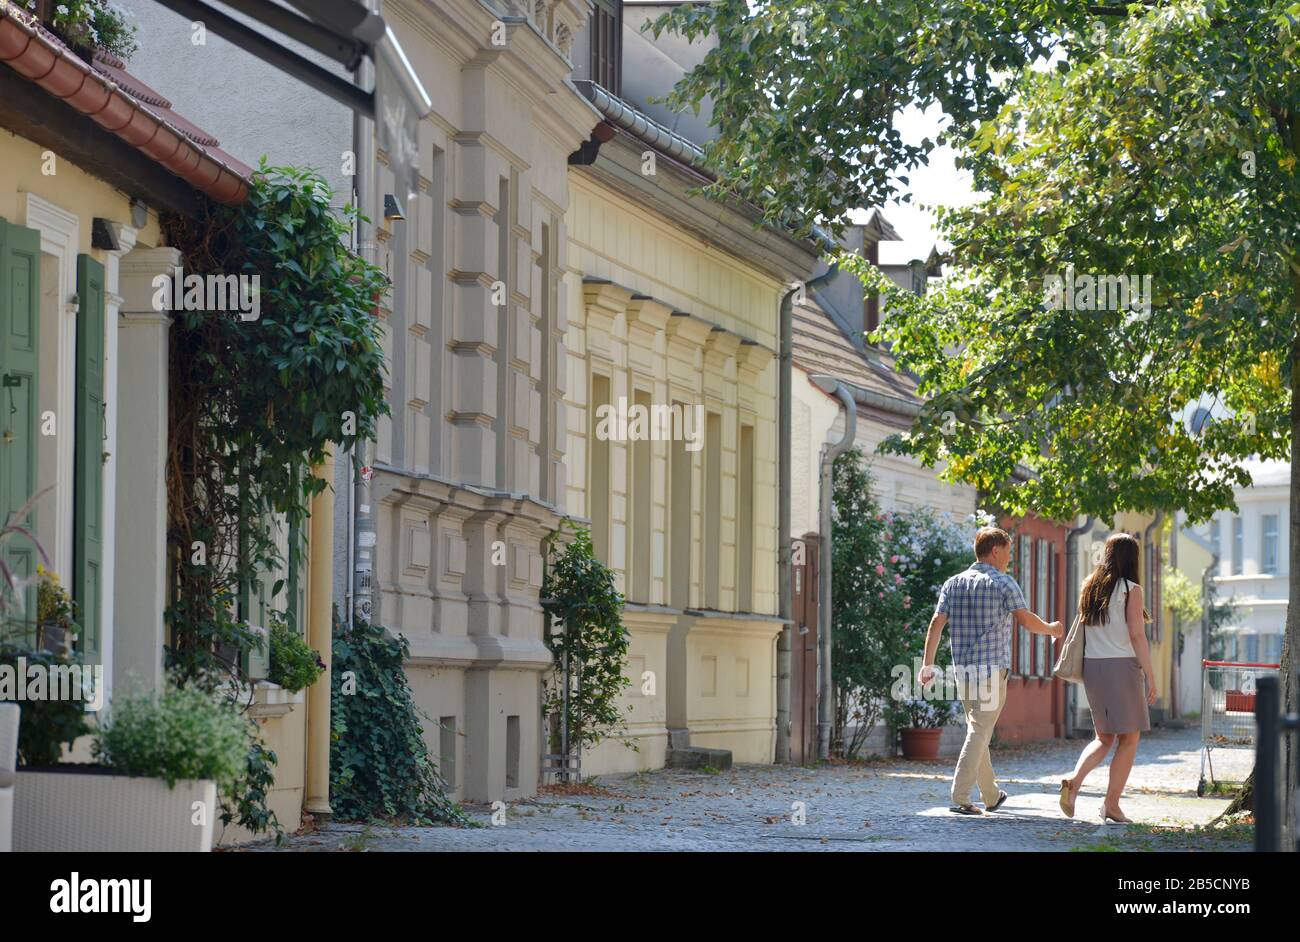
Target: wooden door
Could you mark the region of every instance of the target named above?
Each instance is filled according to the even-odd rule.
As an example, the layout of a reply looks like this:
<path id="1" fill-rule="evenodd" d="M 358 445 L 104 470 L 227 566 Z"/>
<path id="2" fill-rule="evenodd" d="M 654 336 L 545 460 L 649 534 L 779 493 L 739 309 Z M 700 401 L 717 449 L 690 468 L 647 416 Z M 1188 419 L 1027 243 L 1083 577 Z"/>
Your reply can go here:
<path id="1" fill-rule="evenodd" d="M 805 765 L 817 760 L 817 666 L 818 644 L 818 543 L 816 534 L 808 534 L 795 548 L 794 560 L 797 564 L 802 553 L 802 563 L 791 566 L 794 631 L 792 640 L 791 689 L 791 762 Z"/>

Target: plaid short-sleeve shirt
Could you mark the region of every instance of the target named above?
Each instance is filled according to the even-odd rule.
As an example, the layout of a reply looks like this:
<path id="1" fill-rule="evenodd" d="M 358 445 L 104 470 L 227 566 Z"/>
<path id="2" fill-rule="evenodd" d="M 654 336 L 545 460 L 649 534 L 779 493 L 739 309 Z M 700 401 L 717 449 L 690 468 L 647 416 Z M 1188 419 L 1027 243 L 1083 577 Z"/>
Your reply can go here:
<path id="1" fill-rule="evenodd" d="M 974 666 L 994 669 L 1011 668 L 1012 612 L 1027 607 L 1020 587 L 1014 578 L 986 563 L 975 562 L 967 569 L 949 578 L 941 589 L 935 612 L 948 615 L 953 664 L 960 667 Z"/>

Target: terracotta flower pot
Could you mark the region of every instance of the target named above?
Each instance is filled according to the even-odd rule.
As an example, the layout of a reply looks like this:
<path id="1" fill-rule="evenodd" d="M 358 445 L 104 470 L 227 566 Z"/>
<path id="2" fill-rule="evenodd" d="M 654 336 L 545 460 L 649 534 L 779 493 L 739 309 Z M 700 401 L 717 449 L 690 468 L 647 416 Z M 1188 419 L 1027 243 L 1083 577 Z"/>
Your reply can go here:
<path id="1" fill-rule="evenodd" d="M 938 757 L 942 728 L 913 728 L 901 729 L 902 747 L 904 758 L 912 760 L 932 760 Z"/>

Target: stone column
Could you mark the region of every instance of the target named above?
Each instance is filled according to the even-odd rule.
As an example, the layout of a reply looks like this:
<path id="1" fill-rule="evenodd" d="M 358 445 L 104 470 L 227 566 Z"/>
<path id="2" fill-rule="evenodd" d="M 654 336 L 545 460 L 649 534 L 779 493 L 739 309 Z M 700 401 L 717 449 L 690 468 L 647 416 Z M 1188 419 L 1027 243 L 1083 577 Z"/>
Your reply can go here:
<path id="1" fill-rule="evenodd" d="M 332 641 L 333 499 L 328 488 L 311 499 L 309 558 L 308 644 L 326 661 L 326 669 L 307 692 L 307 766 L 304 811 L 318 817 L 333 813 L 329 803 L 329 762 L 330 758 Z M 333 450 L 330 446 L 322 463 L 313 469 L 313 475 L 328 482 L 333 479 Z"/>
<path id="2" fill-rule="evenodd" d="M 166 535 L 167 501 L 165 474 L 168 438 L 168 377 L 170 312 L 155 309 L 153 279 L 180 264 L 180 253 L 175 248 L 135 249 L 119 261 L 121 308 L 117 324 L 117 387 L 115 555 L 113 657 L 113 689 L 135 686 L 155 690 L 163 683 L 164 613 L 166 602 Z"/>

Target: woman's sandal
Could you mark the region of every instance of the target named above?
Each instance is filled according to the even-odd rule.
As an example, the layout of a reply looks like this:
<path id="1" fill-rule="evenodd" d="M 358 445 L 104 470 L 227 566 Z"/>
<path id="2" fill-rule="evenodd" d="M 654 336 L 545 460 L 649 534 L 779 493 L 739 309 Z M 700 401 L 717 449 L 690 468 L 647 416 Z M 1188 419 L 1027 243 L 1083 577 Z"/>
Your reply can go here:
<path id="1" fill-rule="evenodd" d="M 978 808 L 971 804 L 955 805 L 950 807 L 950 812 L 963 815 L 980 815 L 984 813 Z"/>
<path id="2" fill-rule="evenodd" d="M 1067 818 L 1073 818 L 1075 813 L 1075 801 L 1077 797 L 1077 789 L 1070 788 L 1070 780 L 1066 779 L 1061 781 L 1061 786 L 1059 802 L 1060 808 Z"/>

